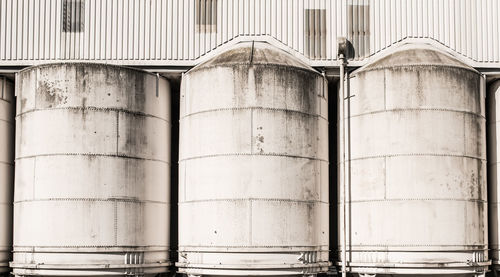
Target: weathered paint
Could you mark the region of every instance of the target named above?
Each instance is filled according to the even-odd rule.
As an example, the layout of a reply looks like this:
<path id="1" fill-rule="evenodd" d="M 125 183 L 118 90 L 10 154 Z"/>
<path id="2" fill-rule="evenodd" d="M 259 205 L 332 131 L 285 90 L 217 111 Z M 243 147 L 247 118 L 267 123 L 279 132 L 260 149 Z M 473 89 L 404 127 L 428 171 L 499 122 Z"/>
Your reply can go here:
<path id="1" fill-rule="evenodd" d="M 498 98 L 500 95 L 500 81 L 498 80 L 489 85 L 487 98 L 488 106 L 487 114 L 488 116 L 488 186 L 489 208 L 490 215 L 489 219 L 490 241 L 489 246 L 491 250 L 491 256 L 494 270 L 498 271 L 500 269 L 499 226 L 499 202 L 500 204 L 499 190 L 498 186 L 500 185 L 498 173 L 498 169 L 499 165 L 498 156 L 499 151 L 498 147 L 499 143 L 498 131 L 500 119 L 499 118 L 498 111 L 500 111 L 500 102 Z"/>
<path id="2" fill-rule="evenodd" d="M 14 122 L 15 109 L 14 96 L 14 85 L 4 77 L 0 77 L 0 275 L 9 271 L 8 264 L 11 257 L 12 243 L 12 202 L 14 179 L 14 131 L 15 127 Z"/>
<path id="3" fill-rule="evenodd" d="M 328 126 L 327 87 L 325 79 L 316 71 L 285 53 L 266 44 L 244 43 L 193 69 L 183 76 L 181 97 L 179 188 L 179 271 L 187 274 L 218 275 L 285 275 L 312 274 L 326 271 L 328 267 L 329 233 L 328 214 Z"/>
<path id="4" fill-rule="evenodd" d="M 339 220 L 340 231 L 345 227 L 347 231 L 347 264 L 349 271 L 357 273 L 399 274 L 479 274 L 484 272 L 489 264 L 488 255 L 486 174 L 485 94 L 480 74 L 473 69 L 434 49 L 409 46 L 395 53 L 356 71 L 349 76 L 345 111 L 340 104 L 339 135 L 345 127 L 347 144 L 339 146 L 339 200 L 344 198 L 343 185 L 346 181 L 346 226 Z M 341 250 L 342 232 L 339 232 L 339 251 Z M 339 209 L 339 219 L 343 219 L 342 209 Z M 342 166 L 347 166 L 345 175 Z"/>
<path id="5" fill-rule="evenodd" d="M 33 275 L 73 276 L 143 274 L 147 276 L 167 271 L 169 243 L 170 143 L 170 89 L 168 81 L 155 75 L 133 69 L 99 64 L 80 64 L 70 63 L 37 66 L 24 70 L 17 75 L 16 170 L 14 205 L 14 244 L 13 273 L 18 276 Z"/>

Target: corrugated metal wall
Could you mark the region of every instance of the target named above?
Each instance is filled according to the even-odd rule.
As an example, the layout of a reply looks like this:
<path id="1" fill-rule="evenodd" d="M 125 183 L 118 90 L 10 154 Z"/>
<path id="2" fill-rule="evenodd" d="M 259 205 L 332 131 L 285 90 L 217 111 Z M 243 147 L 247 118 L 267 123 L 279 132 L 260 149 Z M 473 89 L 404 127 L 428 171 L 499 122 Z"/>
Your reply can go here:
<path id="1" fill-rule="evenodd" d="M 0 5 L 0 65 L 31 64 L 57 60 L 90 60 L 137 64 L 167 64 L 183 61 L 187 64 L 196 64 L 196 59 L 237 37 L 246 36 L 269 36 L 313 61 L 335 60 L 337 36 L 349 37 L 355 51 L 354 59 L 361 60 L 405 38 L 431 38 L 467 57 L 477 62 L 498 63 L 500 54 L 500 4 L 498 0 L 274 0 L 42 0 L 1 0 Z M 77 17 L 81 11 L 82 32 L 64 32 L 66 24 L 80 24 L 63 22 L 64 1 L 71 1 L 70 6 L 80 7 L 71 14 Z"/>
<path id="2" fill-rule="evenodd" d="M 499 43 L 500 39 L 500 1 L 496 0 L 413 0 L 409 1 L 387 0 L 370 0 L 371 12 L 372 40 L 370 44 L 370 53 L 375 53 L 387 47 L 396 42 L 408 37 L 415 38 L 431 38 L 461 54 L 475 61 L 484 62 L 499 62 L 500 47 Z"/>

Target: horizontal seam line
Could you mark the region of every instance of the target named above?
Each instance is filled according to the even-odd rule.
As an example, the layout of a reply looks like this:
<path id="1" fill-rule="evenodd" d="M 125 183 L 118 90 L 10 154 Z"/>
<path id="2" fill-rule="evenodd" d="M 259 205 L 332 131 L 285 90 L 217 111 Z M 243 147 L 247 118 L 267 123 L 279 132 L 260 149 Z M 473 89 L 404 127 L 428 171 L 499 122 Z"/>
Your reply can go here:
<path id="1" fill-rule="evenodd" d="M 467 114 L 486 119 L 486 117 L 480 114 L 468 111 L 439 108 L 410 108 L 406 109 L 393 109 L 381 110 L 364 113 L 353 115 L 347 118 L 345 118 L 346 120 L 349 118 L 354 118 L 366 115 L 378 114 L 382 113 L 391 112 L 404 112 L 409 111 L 407 112 L 426 111 L 443 111 L 450 112 Z"/>
<path id="2" fill-rule="evenodd" d="M 194 200 L 178 202 L 180 204 L 192 203 L 209 202 L 226 202 L 247 201 L 258 201 L 279 202 L 286 202 L 305 203 L 309 203 L 314 204 L 318 203 L 323 204 L 329 204 L 329 202 L 327 202 L 319 200 L 302 200 L 290 199 L 268 198 L 229 198 L 225 199 L 210 199 Z"/>
<path id="3" fill-rule="evenodd" d="M 165 248 L 169 248 L 169 246 L 167 245 L 157 245 L 133 246 L 127 245 L 129 246 L 117 245 L 79 245 L 81 246 L 76 245 L 72 245 L 54 246 L 25 246 L 15 245 L 12 247 L 25 248 L 100 248 L 98 247 L 107 248 L 133 248 L 133 249 L 137 248 L 158 247 Z"/>
<path id="4" fill-rule="evenodd" d="M 139 116 L 150 117 L 158 119 L 170 123 L 170 121 L 166 119 L 153 115 L 145 113 L 133 111 L 117 108 L 108 108 L 89 106 L 85 106 L 87 107 L 59 107 L 55 108 L 33 109 L 25 111 L 24 111 L 16 115 L 16 118 L 24 115 L 30 113 L 41 111 L 65 110 L 77 110 L 84 111 L 82 110 L 95 111 L 109 111 L 120 112 L 133 115 Z"/>
<path id="5" fill-rule="evenodd" d="M 142 203 L 149 203 L 166 204 L 170 204 L 170 202 L 157 201 L 151 200 L 138 200 L 134 199 L 118 198 L 44 198 L 42 199 L 30 199 L 15 201 L 12 203 L 17 204 L 15 203 L 37 202 L 58 201 L 69 201 L 67 202 L 73 201 L 78 202 L 76 201 L 95 202 L 121 202 Z"/>
<path id="6" fill-rule="evenodd" d="M 0 161 L 0 164 L 3 164 L 12 166 L 16 165 L 14 163 L 4 162 L 5 161 Z"/>
<path id="7" fill-rule="evenodd" d="M 474 69 L 463 66 L 455 65 L 438 64 L 434 64 L 428 63 L 429 64 L 423 63 L 408 63 L 410 64 L 398 65 L 392 65 L 376 67 L 364 69 L 362 69 L 354 75 L 356 75 L 359 73 L 372 71 L 389 69 L 396 68 L 409 68 L 418 66 L 429 67 L 438 67 L 453 68 L 466 70 L 475 73 L 479 76 L 479 72 L 478 72 Z"/>
<path id="8" fill-rule="evenodd" d="M 427 244 L 408 244 L 390 245 L 384 244 L 376 245 L 378 244 L 368 245 L 357 245 L 351 244 L 347 247 L 400 247 L 417 246 L 421 246 L 448 247 L 458 247 L 462 246 L 469 247 L 484 247 L 489 245 L 487 244 L 482 244 L 466 245 L 462 244 L 452 245 L 447 245 Z M 465 249 L 462 251 L 472 251 L 477 249 Z M 368 252 L 371 250 L 357 250 L 359 251 L 364 252 Z M 337 247 L 336 250 L 338 250 L 342 249 L 341 247 Z M 402 251 L 398 251 L 396 252 L 400 252 Z M 438 252 L 440 251 L 436 251 L 434 252 Z"/>
<path id="9" fill-rule="evenodd" d="M 389 157 L 399 157 L 418 156 L 425 156 L 446 157 L 453 157 L 466 158 L 475 159 L 477 160 L 486 161 L 486 158 L 482 158 L 468 155 L 454 154 L 429 153 L 409 153 L 407 154 L 396 154 L 378 155 L 362 157 L 348 159 L 348 160 L 345 161 L 352 161 L 368 159 L 380 158 Z M 343 164 L 343 161 L 340 161 L 339 164 Z"/>
<path id="10" fill-rule="evenodd" d="M 124 155 L 110 154 L 88 153 L 55 153 L 53 154 L 43 154 L 26 156 L 18 157 L 17 156 L 15 160 L 27 159 L 32 158 L 41 157 L 62 156 L 92 156 L 103 157 L 122 158 L 140 160 L 155 161 L 160 162 L 171 165 L 170 164 L 169 162 L 157 159 L 143 158 Z"/>
<path id="11" fill-rule="evenodd" d="M 261 246 L 250 245 L 232 246 L 219 246 L 209 245 L 205 246 L 201 245 L 179 245 L 179 249 L 181 247 L 190 247 L 211 248 L 290 248 L 295 247 L 299 248 L 300 247 L 304 248 L 321 247 L 329 247 L 329 245 L 309 245 L 299 246 L 295 245 L 289 246 L 291 245 L 281 246 L 273 246 L 269 245 Z M 180 250 L 180 251 L 185 252 L 196 252 L 196 250 L 188 251 L 184 251 Z M 289 251 L 293 253 L 293 250 Z M 323 251 L 327 251 L 329 250 L 325 250 Z"/>
<path id="12" fill-rule="evenodd" d="M 318 114 L 307 113 L 305 112 L 295 110 L 283 109 L 279 108 L 259 107 L 233 107 L 231 108 L 222 108 L 205 110 L 192 113 L 188 114 L 182 116 L 181 119 L 189 117 L 195 115 L 212 112 L 225 111 L 229 111 L 250 110 L 258 110 L 277 111 L 286 112 L 297 113 L 303 115 L 314 117 L 319 117 L 327 121 L 329 120 L 325 118 Z"/>
<path id="13" fill-rule="evenodd" d="M 227 153 L 223 154 L 218 154 L 208 155 L 196 156 L 180 159 L 179 158 L 179 162 L 181 162 L 189 160 L 207 158 L 217 157 L 234 156 L 271 156 L 284 157 L 297 158 L 313 160 L 320 161 L 328 162 L 328 160 L 327 160 L 311 157 L 302 156 L 290 155 L 275 153 Z"/>
<path id="14" fill-rule="evenodd" d="M 401 198 L 397 199 L 382 199 L 362 200 L 346 201 L 345 203 L 353 203 L 374 202 L 382 202 L 401 201 L 454 201 L 469 202 L 473 202 L 488 203 L 488 201 L 487 200 L 475 199 L 467 199 L 447 198 Z M 339 204 L 343 204 L 344 202 L 340 201 L 336 202 Z"/>

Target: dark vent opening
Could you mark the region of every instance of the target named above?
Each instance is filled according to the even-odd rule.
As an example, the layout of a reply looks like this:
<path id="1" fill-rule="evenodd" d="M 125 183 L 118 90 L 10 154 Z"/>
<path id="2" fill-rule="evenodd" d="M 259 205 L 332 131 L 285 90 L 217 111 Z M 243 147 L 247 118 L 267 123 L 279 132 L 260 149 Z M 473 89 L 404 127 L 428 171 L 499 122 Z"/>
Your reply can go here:
<path id="1" fill-rule="evenodd" d="M 209 33 L 217 31 L 217 0 L 196 0 L 195 8 L 196 28 L 196 32 L 200 32 Z"/>
<path id="2" fill-rule="evenodd" d="M 304 32 L 305 36 L 304 41 L 304 49 L 305 55 L 312 59 L 317 59 L 326 58 L 326 34 L 327 36 L 326 27 L 326 9 L 305 9 L 304 26 Z"/>
<path id="3" fill-rule="evenodd" d="M 62 9 L 63 7 L 62 16 L 63 16 L 62 25 L 63 32 L 82 32 L 84 29 L 85 5 L 84 0 L 63 0 L 63 4 Z"/>
<path id="4" fill-rule="evenodd" d="M 348 19 L 347 23 L 348 31 L 348 39 L 351 43 L 354 51 L 353 55 L 355 59 L 362 58 L 366 57 L 370 55 L 370 16 L 369 14 L 370 10 L 368 0 L 359 0 L 357 1 L 351 0 L 348 6 Z M 357 2 L 357 4 L 353 4 Z"/>

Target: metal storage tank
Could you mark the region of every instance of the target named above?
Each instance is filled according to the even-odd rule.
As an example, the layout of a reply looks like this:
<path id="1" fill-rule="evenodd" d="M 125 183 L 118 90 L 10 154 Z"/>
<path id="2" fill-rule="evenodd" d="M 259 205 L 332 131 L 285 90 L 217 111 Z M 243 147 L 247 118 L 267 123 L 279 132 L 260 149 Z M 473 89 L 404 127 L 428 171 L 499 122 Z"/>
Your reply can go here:
<path id="1" fill-rule="evenodd" d="M 16 169 L 14 204 L 14 224 L 13 273 L 18 276 L 36 275 L 51 276 L 149 276 L 167 271 L 169 264 L 170 122 L 170 87 L 168 81 L 156 75 L 134 69 L 100 64 L 64 63 L 41 65 L 23 70 L 17 74 Z"/>
<path id="2" fill-rule="evenodd" d="M 294 57 L 265 43 L 242 43 L 185 73 L 181 85 L 179 191 L 179 271 L 191 275 L 313 275 L 327 270 L 329 242 L 328 207 L 328 132 L 327 87 L 323 76 Z"/>
<path id="3" fill-rule="evenodd" d="M 477 71 L 447 54 L 422 46 L 404 46 L 397 51 L 353 72 L 349 77 L 347 93 L 339 96 L 339 162 L 339 239 L 338 246 L 340 265 L 343 258 L 342 252 L 345 236 L 347 272 L 369 274 L 428 274 L 483 275 L 489 265 L 488 252 L 486 175 L 485 93 L 482 77 Z M 346 203 L 346 225 L 343 219 L 343 203 Z"/>
<path id="4" fill-rule="evenodd" d="M 15 109 L 13 84 L 4 77 L 0 77 L 0 276 L 4 274 L 8 275 L 9 269 L 8 263 L 10 259 L 12 247 L 12 200 L 14 177 L 14 131 L 15 127 L 14 122 L 14 117 Z"/>
<path id="5" fill-rule="evenodd" d="M 498 173 L 499 162 L 498 161 L 498 155 L 499 151 L 498 147 L 499 139 L 498 134 L 500 130 L 498 130 L 500 120 L 500 116 L 497 114 L 500 109 L 500 102 L 498 98 L 500 95 L 500 80 L 498 80 L 489 84 L 487 100 L 488 106 L 487 112 L 488 116 L 488 187 L 489 209 L 490 214 L 489 219 L 490 239 L 489 246 L 491 250 L 491 257 L 493 265 L 493 270 L 499 271 L 500 267 L 499 228 L 499 203 L 500 199 L 499 194 L 500 191 L 498 187 L 500 185 Z"/>

